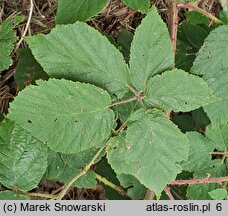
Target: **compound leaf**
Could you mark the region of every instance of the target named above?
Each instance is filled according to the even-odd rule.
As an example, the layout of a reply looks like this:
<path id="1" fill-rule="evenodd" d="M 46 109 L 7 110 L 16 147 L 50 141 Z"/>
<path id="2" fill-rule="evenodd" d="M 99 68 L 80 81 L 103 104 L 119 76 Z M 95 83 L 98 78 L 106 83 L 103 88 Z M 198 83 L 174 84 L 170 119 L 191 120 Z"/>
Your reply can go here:
<path id="1" fill-rule="evenodd" d="M 0 181 L 5 187 L 10 188 L 22 190 L 30 190 L 36 187 L 41 179 L 45 171 L 47 164 L 47 150 L 46 146 L 34 137 L 29 133 L 20 127 L 9 120 L 6 120 L 0 124 Z"/>
<path id="2" fill-rule="evenodd" d="M 8 68 L 12 63 L 12 61 L 10 57 L 9 56 L 13 49 L 15 43 L 17 39 L 15 32 L 12 28 L 12 19 L 6 19 L 0 26 L 0 72 Z"/>
<path id="3" fill-rule="evenodd" d="M 181 70 L 176 69 L 174 70 L 165 72 L 161 75 L 157 75 L 151 78 L 148 82 L 147 89 L 145 95 L 145 102 L 150 106 L 164 109 L 166 111 L 170 111 L 172 110 L 177 111 L 181 111 L 185 112 L 193 110 L 209 103 L 213 98 L 207 84 L 203 79 L 193 75 L 187 73 Z"/>
<path id="4" fill-rule="evenodd" d="M 131 48 L 130 61 L 130 66 L 132 77 L 132 82 L 134 86 L 137 90 L 143 90 L 148 79 L 156 74 L 160 73 L 164 71 L 172 68 L 174 64 L 174 54 L 169 34 L 166 25 L 162 20 L 155 8 L 153 7 L 151 10 L 143 20 L 140 26 L 136 29 L 134 38 L 132 44 Z"/>
<path id="5" fill-rule="evenodd" d="M 126 138 L 126 150 L 124 155 L 126 163 L 132 167 L 127 174 L 131 174 L 137 178 L 141 183 L 150 188 L 157 194 L 161 193 L 166 184 L 170 181 L 175 179 L 177 174 L 181 172 L 182 168 L 176 163 L 187 159 L 188 155 L 189 147 L 188 141 L 185 136 L 162 112 L 155 109 L 146 111 L 142 109 L 135 112 L 130 118 Z"/>
<path id="6" fill-rule="evenodd" d="M 98 31 L 90 27 L 84 23 L 76 22 L 78 23 L 62 26 L 58 26 L 48 35 L 38 35 L 30 37 L 27 40 L 34 56 L 50 77 L 71 79 L 75 81 L 88 82 L 99 86 L 107 90 L 112 94 L 122 97 L 128 90 L 126 86 L 129 82 L 129 70 L 120 51 L 112 45 L 106 37 L 101 35 Z"/>
<path id="7" fill-rule="evenodd" d="M 56 19 L 56 23 L 59 24 L 64 24 L 73 23 L 77 21 L 85 21 L 87 20 L 93 16 L 97 15 L 106 5 L 108 1 L 109 0 L 58 0 L 58 7 Z"/>
<path id="8" fill-rule="evenodd" d="M 203 107 L 214 124 L 222 124 L 228 121 L 228 93 L 227 95 L 228 89 L 228 84 L 227 86 L 228 78 L 228 63 L 227 59 L 228 55 L 228 26 L 220 26 L 211 32 L 207 38 L 206 37 L 205 43 L 198 53 L 193 65 L 191 72 L 198 75 L 202 75 L 204 80 L 208 83 L 209 87 L 214 91 L 215 95 L 219 97 L 221 100 L 208 105 Z"/>
<path id="9" fill-rule="evenodd" d="M 123 0 L 124 4 L 125 4 L 134 10 L 138 11 L 142 13 L 147 13 L 149 11 L 150 5 L 150 0 Z"/>
<path id="10" fill-rule="evenodd" d="M 46 144 L 54 151 L 65 153 L 76 153 L 96 146 L 104 145 L 103 141 L 109 136 L 114 123 L 114 112 L 106 107 L 111 103 L 111 98 L 107 92 L 93 85 L 65 80 L 51 79 L 48 81 L 37 80 L 37 86 L 29 86 L 19 93 L 16 99 L 11 103 L 8 118 L 14 120 L 33 135 Z"/>

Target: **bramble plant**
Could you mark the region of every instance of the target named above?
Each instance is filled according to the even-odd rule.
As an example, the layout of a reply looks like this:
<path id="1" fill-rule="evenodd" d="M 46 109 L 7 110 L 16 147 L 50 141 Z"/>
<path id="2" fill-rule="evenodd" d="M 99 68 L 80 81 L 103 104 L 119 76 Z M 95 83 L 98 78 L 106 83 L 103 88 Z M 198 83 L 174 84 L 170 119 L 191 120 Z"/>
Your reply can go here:
<path id="1" fill-rule="evenodd" d="M 29 199 L 33 197 L 41 197 L 45 199 L 63 199 L 70 187 L 87 188 L 96 188 L 97 180 L 119 193 L 121 198 L 146 199 L 227 199 L 228 113 L 228 26 L 222 21 L 207 12 L 203 12 L 193 3 L 170 3 L 195 10 L 186 13 L 186 18 L 179 26 L 174 15 L 169 22 L 169 30 L 154 6 L 150 7 L 150 2 L 146 0 L 141 5 L 136 1 L 123 1 L 134 9 L 147 14 L 132 36 L 127 30 L 118 39 L 123 45 L 116 46 L 105 36 L 84 22 L 99 12 L 107 4 L 107 0 L 88 1 L 84 1 L 84 5 L 80 5 L 80 1 L 72 1 L 66 5 L 66 1 L 60 0 L 56 20 L 58 24 L 49 34 L 39 34 L 26 37 L 29 48 L 20 50 L 21 57 L 16 72 L 15 78 L 21 90 L 10 104 L 9 112 L 0 125 L 0 199 Z M 17 39 L 14 32 L 11 19 L 7 19 L 0 26 L 0 70 L 6 70 L 11 64 L 10 54 Z M 48 180 L 56 180 L 65 184 L 55 195 L 30 192 L 37 187 L 42 178 Z M 22 74 L 25 67 L 33 84 L 27 86 L 26 77 Z M 208 27 L 210 18 L 216 24 L 212 27 Z M 114 174 L 114 178 L 109 179 L 109 173 Z"/>

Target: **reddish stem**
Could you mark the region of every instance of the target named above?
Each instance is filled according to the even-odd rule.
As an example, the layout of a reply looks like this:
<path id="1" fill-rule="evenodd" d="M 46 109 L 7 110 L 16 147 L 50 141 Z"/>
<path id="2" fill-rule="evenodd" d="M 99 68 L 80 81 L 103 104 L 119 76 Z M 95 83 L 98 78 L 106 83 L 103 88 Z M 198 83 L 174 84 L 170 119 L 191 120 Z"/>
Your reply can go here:
<path id="1" fill-rule="evenodd" d="M 212 183 L 216 183 L 220 184 L 222 182 L 228 181 L 228 176 L 224 177 L 210 178 L 195 179 L 187 180 L 176 180 L 172 181 L 167 185 L 190 185 L 199 184 Z"/>
<path id="2" fill-rule="evenodd" d="M 116 106 L 122 104 L 128 103 L 132 101 L 139 100 L 135 97 L 121 101 L 115 102 L 107 106 L 109 108 L 114 107 L 112 106 Z"/>
<path id="3" fill-rule="evenodd" d="M 169 17 L 168 24 L 170 36 L 173 46 L 173 50 L 175 54 L 176 53 L 177 41 L 177 37 L 178 21 L 178 16 L 179 8 L 177 6 L 176 2 L 173 0 L 171 0 L 169 7 Z"/>

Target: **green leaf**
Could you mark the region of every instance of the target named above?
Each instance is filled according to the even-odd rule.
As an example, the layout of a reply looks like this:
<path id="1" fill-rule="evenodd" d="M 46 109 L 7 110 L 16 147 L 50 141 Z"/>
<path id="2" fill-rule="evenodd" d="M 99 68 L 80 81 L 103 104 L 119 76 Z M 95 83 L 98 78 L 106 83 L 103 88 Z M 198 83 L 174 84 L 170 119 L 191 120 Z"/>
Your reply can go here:
<path id="1" fill-rule="evenodd" d="M 188 160 L 181 163 L 182 168 L 186 171 L 190 171 L 190 172 L 194 171 L 198 171 L 201 170 L 206 167 L 209 166 L 211 160 L 211 156 L 207 148 L 203 135 L 199 134 L 201 133 L 193 132 L 188 132 L 186 135 L 188 139 L 190 144 L 189 155 Z"/>
<path id="2" fill-rule="evenodd" d="M 65 80 L 51 79 L 48 81 L 37 80 L 37 86 L 29 86 L 19 93 L 15 100 L 11 103 L 8 118 L 13 120 L 27 130 L 33 135 L 46 144 L 54 151 L 65 153 L 75 153 L 94 147 L 102 146 L 104 145 L 103 141 L 109 136 L 114 123 L 114 112 L 106 107 L 111 103 L 111 99 L 107 92 L 93 85 Z"/>
<path id="3" fill-rule="evenodd" d="M 119 48 L 122 53 L 124 57 L 126 62 L 129 63 L 130 57 L 130 49 L 131 43 L 133 39 L 133 33 L 127 30 L 128 29 L 124 29 L 121 31 L 120 32 L 117 37 L 117 44 L 121 47 Z"/>
<path id="4" fill-rule="evenodd" d="M 184 14 L 191 23 L 195 25 L 199 24 L 203 24 L 208 26 L 209 24 L 209 19 L 207 17 L 196 11 L 190 11 Z"/>
<path id="5" fill-rule="evenodd" d="M 203 79 L 196 76 L 191 75 L 181 70 L 176 69 L 174 70 L 165 72 L 161 75 L 157 75 L 149 80 L 146 92 L 145 93 L 145 102 L 150 106 L 160 108 L 166 111 L 170 111 L 172 110 L 177 111 L 181 111 L 186 112 L 198 108 L 202 106 L 211 103 L 209 102 L 215 99 L 211 96 L 211 92 L 207 84 Z"/>
<path id="6" fill-rule="evenodd" d="M 228 11 L 228 4 L 227 0 L 219 0 L 220 3 L 224 11 Z"/>
<path id="7" fill-rule="evenodd" d="M 13 26 L 14 27 L 16 27 L 17 26 L 24 21 L 26 17 L 22 15 L 18 15 L 13 17 L 12 16 Z"/>
<path id="8" fill-rule="evenodd" d="M 225 149 L 228 149 L 228 125 L 226 124 L 222 125 L 209 125 L 206 129 L 206 138 L 207 146 L 209 151 L 212 152 L 216 149 L 218 151 L 225 151 Z"/>
<path id="9" fill-rule="evenodd" d="M 11 191 L 3 191 L 1 192 L 0 193 L 0 200 L 29 200 L 29 197 L 15 193 Z"/>
<path id="10" fill-rule="evenodd" d="M 64 24 L 73 23 L 77 21 L 85 21 L 87 20 L 93 16 L 97 15 L 106 5 L 108 1 L 109 0 L 58 0 L 58 7 L 56 19 L 56 23 L 59 24 Z"/>
<path id="11" fill-rule="evenodd" d="M 45 179 L 52 180 L 58 179 L 58 178 L 60 175 L 64 170 L 66 166 L 61 153 L 57 153 L 49 149 L 48 154 L 47 162 L 48 162 L 47 168 L 45 173 L 44 176 Z"/>
<path id="12" fill-rule="evenodd" d="M 108 143 L 107 152 L 107 156 L 108 162 L 111 166 L 114 171 L 118 174 L 123 174 L 121 173 L 128 174 L 134 172 L 135 168 L 132 164 L 128 164 L 125 158 L 125 154 L 127 150 L 128 147 L 126 141 L 126 132 L 122 133 L 118 136 L 111 138 Z"/>
<path id="13" fill-rule="evenodd" d="M 137 200 L 144 199 L 145 195 L 146 195 L 147 189 L 144 185 L 141 184 L 139 180 L 138 180 L 134 177 L 130 175 L 124 174 L 118 174 L 117 177 L 119 180 L 121 184 L 124 188 L 128 188 L 127 191 L 128 196 L 132 198 Z"/>
<path id="14" fill-rule="evenodd" d="M 118 186 L 120 186 L 120 183 L 118 179 L 117 178 L 116 174 L 107 161 L 107 159 L 108 158 L 104 157 L 96 164 L 96 173 L 97 173 L 108 180 L 109 181 L 113 183 Z M 103 186 L 105 191 L 105 198 L 111 200 L 124 200 L 128 198 L 123 196 L 115 190 L 108 186 L 104 184 Z"/>
<path id="15" fill-rule="evenodd" d="M 220 11 L 219 13 L 219 17 L 222 22 L 227 25 L 228 25 L 228 11 Z"/>
<path id="16" fill-rule="evenodd" d="M 176 68 L 181 69 L 186 71 L 190 71 L 191 68 L 194 60 L 195 60 L 195 53 L 197 52 L 196 48 L 191 47 L 190 45 L 186 45 L 186 44 L 179 40 L 178 40 L 176 53 L 175 60 L 175 64 Z"/>
<path id="17" fill-rule="evenodd" d="M 48 35 L 38 35 L 30 37 L 27 40 L 30 47 L 35 57 L 50 77 L 71 79 L 75 81 L 88 82 L 99 86 L 107 90 L 112 94 L 122 97 L 128 90 L 125 84 L 129 84 L 129 70 L 127 65 L 126 65 L 122 55 L 109 41 L 106 37 L 102 35 L 96 30 L 83 23 L 78 22 L 72 25 L 58 26 Z"/>
<path id="18" fill-rule="evenodd" d="M 129 197 L 133 198 L 134 199 L 142 199 L 145 197 L 146 191 L 146 187 L 141 184 L 140 181 L 133 176 L 132 175 L 128 175 L 128 173 L 134 172 L 134 168 L 131 164 L 127 164 L 127 163 L 124 156 L 127 150 L 126 137 L 126 132 L 122 133 L 118 136 L 111 139 L 110 140 L 108 144 L 107 153 L 107 158 L 109 163 L 113 169 L 117 174 L 117 177 L 120 182 L 120 183 L 124 188 L 128 188 L 127 192 Z"/>
<path id="19" fill-rule="evenodd" d="M 137 90 L 144 90 L 145 85 L 149 78 L 155 75 L 164 71 L 172 68 L 174 64 L 174 54 L 169 34 L 166 25 L 163 21 L 154 7 L 151 10 L 143 20 L 140 26 L 136 29 L 134 38 L 131 47 L 130 61 L 130 65 L 132 77 L 132 82 L 134 86 Z"/>
<path id="20" fill-rule="evenodd" d="M 207 115 L 204 111 L 202 107 L 198 109 L 192 111 L 192 117 L 197 128 L 200 129 L 205 128 L 209 123 L 210 125 L 210 120 Z"/>
<path id="21" fill-rule="evenodd" d="M 10 19 L 5 20 L 0 26 L 0 72 L 4 70 L 9 68 L 9 67 L 12 63 L 12 61 L 9 55 L 12 51 L 14 47 L 14 43 L 16 42 L 17 38 L 15 32 L 12 28 L 12 19 L 8 18 Z"/>
<path id="22" fill-rule="evenodd" d="M 212 103 L 209 105 L 204 107 L 204 109 L 206 112 L 208 116 L 213 124 L 218 124 L 216 125 L 222 124 L 228 121 L 228 111 L 227 113 L 228 107 L 228 97 L 227 99 L 223 99 L 217 102 Z M 228 77 L 228 72 L 227 75 Z"/>
<path id="23" fill-rule="evenodd" d="M 208 193 L 209 192 L 219 188 L 219 185 L 216 183 L 207 183 L 203 184 L 197 184 L 189 186 L 187 191 L 187 195 L 188 199 L 197 200 L 211 200 L 211 198 Z M 222 164 L 220 160 L 213 160 L 211 163 L 211 165 L 202 170 L 198 171 L 194 173 L 194 179 L 207 178 L 208 176 L 212 178 L 215 177 L 221 177 L 226 175 L 226 168 L 224 164 Z"/>
<path id="24" fill-rule="evenodd" d="M 205 25 L 198 25 L 190 23 L 186 21 L 184 21 L 178 27 L 178 32 L 177 37 L 178 41 L 177 44 L 177 48 L 175 60 L 175 66 L 180 69 L 182 69 L 186 71 L 190 71 L 191 68 L 196 57 L 196 54 L 201 46 L 202 46 L 204 41 L 206 37 L 209 33 L 204 27 L 208 27 Z M 200 21 L 199 19 L 196 20 Z"/>
<path id="25" fill-rule="evenodd" d="M 185 136 L 179 130 L 162 112 L 155 109 L 146 111 L 142 109 L 135 112 L 130 118 L 126 138 L 125 153 L 124 157 L 126 162 L 130 167 L 128 174 L 135 176 L 140 182 L 151 189 L 157 194 L 161 193 L 166 184 L 175 179 L 177 174 L 181 172 L 181 167 L 176 163 L 187 159 L 188 155 L 189 147 L 188 141 Z"/>
<path id="26" fill-rule="evenodd" d="M 191 72 L 198 75 L 202 75 L 204 80 L 208 83 L 209 87 L 214 91 L 215 95 L 222 99 L 221 100 L 213 103 L 204 107 L 204 109 L 213 123 L 216 124 L 222 124 L 228 121 L 228 93 L 227 95 L 228 89 L 228 84 L 227 86 L 228 78 L 228 63 L 227 59 L 228 55 L 228 26 L 220 26 L 211 32 L 207 38 L 206 38 L 204 46 L 200 50 L 193 65 Z"/>
<path id="27" fill-rule="evenodd" d="M 45 171 L 47 164 L 47 150 L 46 146 L 35 138 L 29 133 L 9 120 L 6 120 L 0 124 L 0 181 L 5 187 L 10 188 L 22 190 L 30 190 L 36 187 L 41 179 Z"/>
<path id="28" fill-rule="evenodd" d="M 44 72 L 42 68 L 38 63 L 33 56 L 31 52 L 28 48 L 24 48 L 19 50 L 19 55 L 20 57 L 18 65 L 16 70 L 15 79 L 20 89 L 22 89 L 26 87 L 28 85 L 32 83 L 33 84 L 35 84 L 35 80 L 40 79 L 48 80 L 48 75 Z"/>
<path id="29" fill-rule="evenodd" d="M 187 40 L 193 47 L 198 49 L 202 46 L 205 39 L 208 35 L 208 33 L 205 29 L 198 25 L 196 25 L 189 23 L 184 22 L 184 23 L 181 24 L 181 30 L 184 33 Z"/>
<path id="30" fill-rule="evenodd" d="M 124 4 L 126 4 L 126 5 L 134 10 L 138 11 L 142 13 L 146 13 L 149 12 L 150 6 L 150 0 L 123 0 Z"/>
<path id="31" fill-rule="evenodd" d="M 139 105 L 138 101 L 132 101 L 132 102 L 121 104 L 117 106 L 113 107 L 113 109 L 116 114 L 120 120 L 122 124 L 126 122 L 130 116 L 134 111 L 139 109 L 140 107 L 141 109 L 140 103 Z M 122 99 L 122 100 L 132 98 L 133 96 L 129 91 Z"/>
<path id="32" fill-rule="evenodd" d="M 91 161 L 98 151 L 99 150 L 95 148 L 91 148 L 91 149 L 86 150 L 76 154 L 66 154 L 58 153 L 51 151 L 49 152 L 48 159 L 48 165 L 44 178 L 51 180 L 58 180 L 59 182 L 66 183 L 78 173 Z M 92 171 L 88 171 L 88 172 L 73 183 L 73 186 L 80 188 L 96 188 L 96 178 Z M 100 160 L 100 156 L 96 161 Z"/>
<path id="33" fill-rule="evenodd" d="M 227 190 L 225 189 L 217 189 L 209 192 L 210 197 L 214 200 L 223 200 L 227 198 Z"/>
<path id="34" fill-rule="evenodd" d="M 4 116 L 0 111 L 0 122 L 3 121 L 5 117 Z"/>

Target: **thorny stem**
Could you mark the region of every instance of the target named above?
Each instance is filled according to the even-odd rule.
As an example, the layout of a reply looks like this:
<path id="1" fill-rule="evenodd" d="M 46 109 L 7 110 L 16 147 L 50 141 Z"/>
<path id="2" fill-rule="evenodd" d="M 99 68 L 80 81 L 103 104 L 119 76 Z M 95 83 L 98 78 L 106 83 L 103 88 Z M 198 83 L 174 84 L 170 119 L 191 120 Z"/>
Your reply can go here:
<path id="1" fill-rule="evenodd" d="M 223 24 L 223 22 L 216 17 L 210 13 L 198 7 L 198 5 L 190 2 L 186 3 L 182 2 L 178 3 L 176 3 L 176 0 L 169 0 L 169 17 L 168 24 L 170 36 L 173 45 L 173 49 L 174 53 L 176 52 L 177 42 L 177 37 L 178 21 L 178 17 L 179 7 L 186 8 L 191 10 L 196 11 L 202 14 L 212 20 L 216 23 L 221 24 Z"/>
<path id="2" fill-rule="evenodd" d="M 185 3 L 181 2 L 176 4 L 178 5 L 176 6 L 180 7 L 185 8 L 195 11 L 196 11 L 207 17 L 213 21 L 218 24 L 223 24 L 223 22 L 219 19 L 210 13 L 198 7 L 196 4 L 188 2 L 189 3 Z"/>
<path id="3" fill-rule="evenodd" d="M 135 97 L 121 101 L 115 102 L 107 106 L 109 108 L 114 107 L 112 106 L 117 106 L 117 105 L 129 103 L 129 102 L 137 100 L 137 98 Z"/>
<path id="4" fill-rule="evenodd" d="M 101 148 L 94 157 L 88 165 L 74 177 L 66 183 L 60 193 L 56 195 L 50 194 L 32 193 L 21 191 L 14 191 L 17 193 L 28 196 L 39 197 L 48 198 L 54 200 L 62 199 L 65 195 L 69 189 L 72 184 L 79 178 L 87 172 L 93 164 L 103 149 Z M 197 184 L 214 183 L 221 185 L 222 182 L 228 182 L 228 176 L 225 177 L 211 178 L 194 179 L 188 180 L 176 180 L 172 181 L 167 185 L 193 185 Z M 105 178 L 94 172 L 96 179 L 115 190 L 124 196 L 127 196 L 127 192 L 121 187 L 116 185 L 109 181 Z M 168 186 L 164 187 L 164 191 L 170 199 L 174 199 L 172 195 Z M 153 192 L 149 188 L 145 197 L 145 200 L 150 198 L 153 199 Z M 0 187 L 0 191 L 4 189 Z"/>
<path id="5" fill-rule="evenodd" d="M 216 183 L 220 184 L 219 183 L 228 181 L 228 176 L 224 177 L 208 178 L 197 179 L 185 180 L 177 180 L 171 181 L 171 182 L 167 184 L 169 185 L 190 185 L 199 184 L 212 183 Z"/>
<path id="6" fill-rule="evenodd" d="M 174 198 L 170 190 L 170 187 L 166 186 L 164 189 L 164 191 L 169 198 L 170 200 L 174 200 Z"/>
<path id="7" fill-rule="evenodd" d="M 176 53 L 177 41 L 177 37 L 178 21 L 178 14 L 179 10 L 178 8 L 175 0 L 169 0 L 170 4 L 169 2 L 169 17 L 168 24 L 170 36 L 173 46 L 173 50 L 175 54 Z"/>
<path id="8" fill-rule="evenodd" d="M 98 174 L 94 172 L 92 173 L 94 173 L 97 180 L 108 186 L 116 191 L 123 196 L 128 196 L 126 191 L 121 187 L 116 185 L 108 180 L 104 177 L 103 177 Z"/>
<path id="9" fill-rule="evenodd" d="M 139 93 L 132 87 L 133 86 L 128 85 L 126 85 L 129 90 L 135 95 Z"/>
<path id="10" fill-rule="evenodd" d="M 132 92 L 133 90 L 134 95 L 135 96 L 129 99 L 124 100 L 115 102 L 107 106 L 107 108 L 112 108 L 110 107 L 116 106 L 122 104 L 124 104 L 137 100 L 143 108 L 145 108 L 144 103 L 143 105 L 142 99 L 146 97 L 142 95 L 142 92 L 138 92 L 133 89 L 132 87 L 128 86 L 131 90 Z"/>
<path id="11" fill-rule="evenodd" d="M 123 129 L 125 129 L 127 125 L 126 122 L 122 124 L 118 130 L 113 133 L 116 135 L 117 135 L 123 131 L 125 130 Z"/>
<path id="12" fill-rule="evenodd" d="M 146 196 L 145 194 L 144 200 L 153 200 L 155 195 L 155 194 L 151 189 L 147 189 Z"/>
<path id="13" fill-rule="evenodd" d="M 71 179 L 65 184 L 64 185 L 62 189 L 59 194 L 55 195 L 54 199 L 59 200 L 61 200 L 65 195 L 68 191 L 72 184 L 82 176 L 86 174 L 87 172 L 91 167 L 99 156 L 100 154 L 103 150 L 103 148 L 101 148 L 96 154 L 93 158 L 89 163 L 88 165 L 87 165 L 78 173 Z"/>

